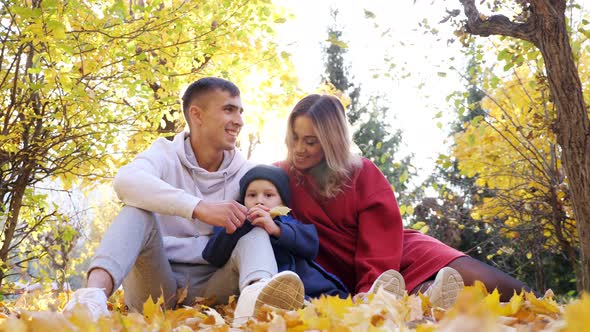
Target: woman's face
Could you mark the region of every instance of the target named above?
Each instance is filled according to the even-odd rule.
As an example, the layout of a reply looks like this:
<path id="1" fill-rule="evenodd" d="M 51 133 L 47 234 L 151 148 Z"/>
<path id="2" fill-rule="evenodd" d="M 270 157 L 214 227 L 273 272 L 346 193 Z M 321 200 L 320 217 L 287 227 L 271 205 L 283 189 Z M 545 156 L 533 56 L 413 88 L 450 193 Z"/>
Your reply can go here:
<path id="1" fill-rule="evenodd" d="M 305 115 L 301 115 L 295 118 L 292 129 L 293 133 L 292 151 L 292 163 L 295 168 L 301 171 L 306 171 L 322 162 L 324 158 L 324 154 L 311 119 Z"/>

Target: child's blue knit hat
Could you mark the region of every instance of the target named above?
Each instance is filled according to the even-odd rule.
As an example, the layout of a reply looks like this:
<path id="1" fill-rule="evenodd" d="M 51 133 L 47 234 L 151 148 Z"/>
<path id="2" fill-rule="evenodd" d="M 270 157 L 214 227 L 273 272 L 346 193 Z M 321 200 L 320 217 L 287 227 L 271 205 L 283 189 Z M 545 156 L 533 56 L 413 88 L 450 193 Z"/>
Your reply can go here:
<path id="1" fill-rule="evenodd" d="M 285 206 L 289 206 L 290 202 L 290 198 L 289 179 L 287 173 L 278 167 L 266 165 L 258 165 L 249 170 L 239 181 L 240 189 L 240 202 L 243 203 L 248 185 L 253 181 L 259 179 L 266 180 L 274 184 Z"/>

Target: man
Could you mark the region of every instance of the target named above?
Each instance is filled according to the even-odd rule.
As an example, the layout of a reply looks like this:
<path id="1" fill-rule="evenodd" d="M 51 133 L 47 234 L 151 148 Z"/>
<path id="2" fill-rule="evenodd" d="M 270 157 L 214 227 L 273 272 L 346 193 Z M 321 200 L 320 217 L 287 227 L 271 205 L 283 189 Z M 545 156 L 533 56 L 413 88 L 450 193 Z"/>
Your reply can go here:
<path id="1" fill-rule="evenodd" d="M 64 310 L 71 311 L 78 304 L 86 305 L 95 320 L 99 315 L 109 315 L 106 305 L 107 297 L 122 284 L 124 289 L 126 304 L 139 312 L 149 296 L 155 299 L 163 294 L 167 308 L 173 308 L 177 301 L 177 290 L 188 288 L 187 305 L 197 296 L 216 298 L 219 303 L 226 302 L 229 296 L 240 293 L 235 316 L 251 316 L 263 304 L 290 310 L 300 308 L 303 303 L 303 286 L 296 274 L 276 274 L 277 267 L 268 235 L 263 229 L 258 229 L 240 240 L 227 264 L 219 269 L 207 263 L 201 255 L 214 226 L 221 226 L 231 233 L 241 226 L 246 217 L 247 209 L 235 201 L 239 191 L 239 179 L 253 166 L 234 148 L 242 125 L 242 107 L 239 89 L 232 83 L 223 79 L 208 77 L 192 83 L 186 90 L 182 98 L 182 107 L 190 131 L 177 134 L 172 142 L 162 138 L 155 141 L 151 147 L 137 156 L 135 160 L 120 169 L 114 180 L 114 187 L 120 199 L 126 204 L 107 230 L 89 268 L 87 287 L 76 291 Z"/>

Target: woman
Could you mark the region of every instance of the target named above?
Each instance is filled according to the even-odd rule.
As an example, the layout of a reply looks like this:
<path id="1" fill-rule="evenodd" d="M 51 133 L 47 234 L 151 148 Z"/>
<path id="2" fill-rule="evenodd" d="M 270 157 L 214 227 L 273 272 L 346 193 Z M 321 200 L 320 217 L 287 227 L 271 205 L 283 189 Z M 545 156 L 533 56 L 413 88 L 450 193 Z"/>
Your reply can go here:
<path id="1" fill-rule="evenodd" d="M 410 293 L 440 291 L 430 287 L 439 270 L 446 275 L 444 281 L 462 287 L 463 283 L 471 285 L 477 280 L 482 281 L 490 291 L 497 287 L 503 301 L 508 301 L 515 291 L 529 288 L 522 283 L 499 270 L 474 259 L 428 236 L 416 231 L 403 229 L 401 216 L 391 187 L 384 176 L 370 160 L 353 155 L 350 151 L 351 143 L 343 106 L 338 99 L 332 96 L 309 95 L 297 103 L 289 117 L 286 141 L 288 149 L 288 159 L 277 164 L 289 173 L 292 196 L 292 209 L 295 216 L 303 222 L 315 224 L 320 240 L 320 248 L 317 261 L 330 272 L 338 276 L 352 292 L 361 293 L 367 292 L 374 280 L 385 270 L 392 269 L 400 271 L 406 281 L 406 288 Z M 444 307 L 449 305 L 445 299 Z"/>

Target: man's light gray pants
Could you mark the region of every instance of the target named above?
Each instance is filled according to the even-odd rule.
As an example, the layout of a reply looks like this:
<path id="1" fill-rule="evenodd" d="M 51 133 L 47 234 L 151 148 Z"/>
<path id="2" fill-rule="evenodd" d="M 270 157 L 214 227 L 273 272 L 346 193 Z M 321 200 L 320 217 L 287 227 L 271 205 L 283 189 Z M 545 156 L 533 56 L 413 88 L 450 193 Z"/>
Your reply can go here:
<path id="1" fill-rule="evenodd" d="M 246 286 L 252 282 L 262 278 L 268 278 L 277 273 L 277 266 L 268 235 L 262 228 L 255 228 L 239 240 L 227 264 L 219 269 L 210 265 L 176 263 L 168 261 L 164 250 L 160 228 L 153 213 L 125 205 L 108 228 L 96 252 L 89 269 L 101 268 L 109 272 L 113 279 L 113 291 L 123 284 L 125 302 L 131 308 L 141 311 L 144 303 L 150 295 L 155 300 L 163 295 L 168 308 L 175 307 L 177 300 L 177 291 L 188 287 L 188 294 L 183 304 L 191 305 L 195 297 L 215 297 L 217 303 L 226 303 L 230 295 L 236 295 Z"/>

